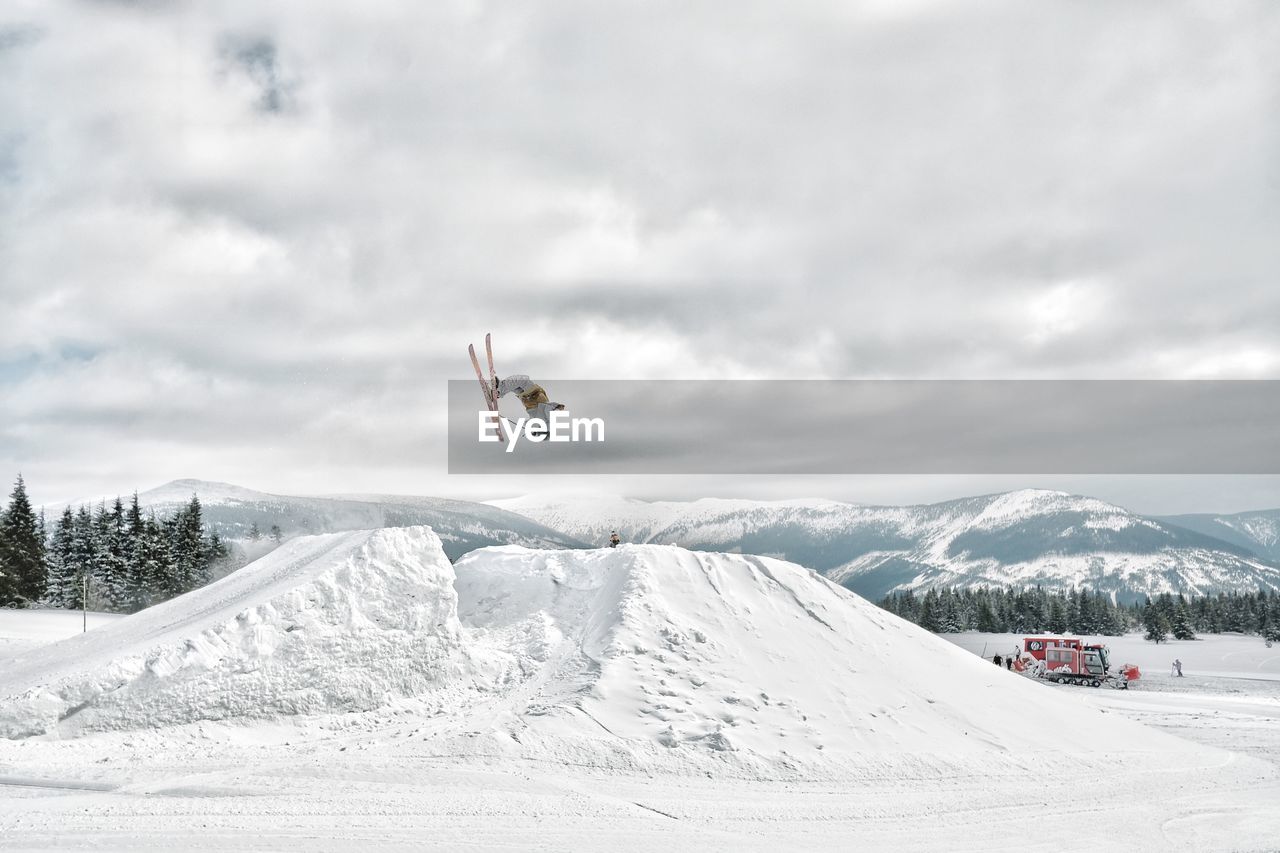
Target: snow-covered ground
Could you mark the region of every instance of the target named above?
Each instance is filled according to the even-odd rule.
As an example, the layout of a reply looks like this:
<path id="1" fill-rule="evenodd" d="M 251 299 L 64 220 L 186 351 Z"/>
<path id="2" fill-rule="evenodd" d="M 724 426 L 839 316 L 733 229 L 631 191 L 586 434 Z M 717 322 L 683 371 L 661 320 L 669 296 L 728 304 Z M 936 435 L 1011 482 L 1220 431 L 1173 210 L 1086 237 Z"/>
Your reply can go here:
<path id="1" fill-rule="evenodd" d="M 19 653 L 82 633 L 87 627 L 92 630 L 122 617 L 118 614 L 91 612 L 83 615 L 80 611 L 58 610 L 25 610 L 0 608 L 0 662 Z"/>
<path id="2" fill-rule="evenodd" d="M 1182 661 L 1184 677 L 1200 677 L 1280 681 L 1280 643 L 1269 646 L 1257 635 L 1225 634 L 1205 634 L 1192 641 L 1169 640 L 1158 644 L 1143 639 L 1139 632 L 1117 637 L 1087 637 L 1092 642 L 1100 642 L 1108 646 L 1115 662 L 1137 664 L 1144 675 L 1140 685 L 1145 689 L 1157 684 L 1164 690 L 1176 685 L 1176 679 L 1170 680 L 1172 662 L 1176 659 Z M 1016 648 L 1024 635 L 965 632 L 940 636 L 971 652 L 989 657 Z"/>
<path id="3" fill-rule="evenodd" d="M 1260 637 L 1234 634 L 1204 635 L 1195 640 L 1154 643 L 1143 640 L 1141 634 L 1133 633 L 1120 637 L 1090 637 L 1109 646 L 1114 661 L 1139 665 L 1143 676 L 1127 690 L 1089 689 L 1040 683 L 1045 689 L 1072 696 L 1092 707 L 1113 712 L 1195 742 L 1263 758 L 1280 766 L 1280 646 L 1268 647 Z M 1015 647 L 1022 635 L 967 632 L 942 636 L 962 648 L 987 657 Z M 1182 662 L 1184 677 L 1174 676 L 1171 663 L 1176 659 Z"/>
<path id="4" fill-rule="evenodd" d="M 13 655 L 0 672 L 0 800 L 0 846 L 28 849 L 413 849 L 736 850 L 1269 850 L 1280 835 L 1280 770 L 1273 753 L 1166 734 L 1125 718 L 1185 713 L 1176 707 L 1123 705 L 1100 691 L 1052 689 L 998 669 L 796 566 L 771 559 L 647 545 L 588 551 L 535 551 L 512 546 L 478 550 L 451 567 L 429 529 L 413 528 L 301 538 L 206 589 L 76 637 Z"/>

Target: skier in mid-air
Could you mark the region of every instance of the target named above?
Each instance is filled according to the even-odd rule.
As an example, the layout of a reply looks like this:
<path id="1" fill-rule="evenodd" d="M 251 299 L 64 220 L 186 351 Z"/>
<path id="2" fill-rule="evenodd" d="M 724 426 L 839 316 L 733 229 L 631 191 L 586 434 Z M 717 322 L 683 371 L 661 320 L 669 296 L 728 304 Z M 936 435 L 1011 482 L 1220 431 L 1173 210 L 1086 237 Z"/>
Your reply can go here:
<path id="1" fill-rule="evenodd" d="M 468 346 L 469 356 L 485 397 L 486 406 L 490 412 L 499 412 L 499 400 L 508 393 L 515 393 L 520 399 L 529 418 L 541 420 L 546 425 L 550 426 L 552 413 L 566 409 L 564 404 L 551 401 L 545 390 L 526 375 L 512 375 L 500 380 L 495 372 L 491 335 L 486 333 L 485 342 L 489 378 L 486 380 L 473 344 Z M 504 440 L 499 433 L 498 441 Z"/>
<path id="2" fill-rule="evenodd" d="M 509 393 L 516 393 L 529 416 L 538 418 L 549 424 L 551 412 L 565 409 L 564 405 L 550 400 L 544 388 L 531 380 L 528 375 L 512 375 L 500 380 L 494 377 L 493 382 L 495 400 L 499 399 Z"/>

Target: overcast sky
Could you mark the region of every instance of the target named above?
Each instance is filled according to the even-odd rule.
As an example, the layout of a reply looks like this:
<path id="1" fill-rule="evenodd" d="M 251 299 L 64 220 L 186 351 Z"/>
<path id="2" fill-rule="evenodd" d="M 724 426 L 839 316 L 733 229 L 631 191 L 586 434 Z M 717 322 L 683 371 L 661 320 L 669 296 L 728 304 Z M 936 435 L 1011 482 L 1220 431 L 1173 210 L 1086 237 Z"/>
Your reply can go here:
<path id="1" fill-rule="evenodd" d="M 488 497 L 570 486 L 655 496 L 812 496 L 906 502 L 1033 484 L 1087 491 L 1151 512 L 1280 505 L 1277 479 L 929 478 L 639 479 L 578 483 L 445 475 L 445 380 L 471 376 L 465 347 L 494 332 L 499 370 L 555 378 L 1280 378 L 1280 7 L 1273 3 L 952 3 L 906 0 L 770 3 L 219 2 L 8 0 L 0 23 L 0 479 L 24 473 L 38 501 L 146 488 L 180 476 L 224 480 L 272 492 L 372 491 Z"/>

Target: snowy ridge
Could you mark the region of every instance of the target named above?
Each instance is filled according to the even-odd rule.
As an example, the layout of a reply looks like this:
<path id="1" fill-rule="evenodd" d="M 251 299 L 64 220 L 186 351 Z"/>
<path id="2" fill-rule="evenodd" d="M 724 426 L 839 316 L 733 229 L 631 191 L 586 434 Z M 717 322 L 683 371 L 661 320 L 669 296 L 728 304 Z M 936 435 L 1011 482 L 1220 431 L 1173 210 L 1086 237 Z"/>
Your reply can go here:
<path id="1" fill-rule="evenodd" d="M 1038 584 L 1055 589 L 1083 585 L 1125 597 L 1164 592 L 1204 593 L 1225 590 L 1280 589 L 1280 562 L 1252 549 L 1265 534 L 1229 541 L 1207 532 L 1137 515 L 1105 501 L 1054 491 L 1030 489 L 919 506 L 883 507 L 812 501 L 774 503 L 746 501 L 648 502 L 599 499 L 570 501 L 533 497 L 499 503 L 581 539 L 616 527 L 625 540 L 669 544 L 703 550 L 777 555 L 821 572 L 861 594 L 877 599 L 893 590 L 948 585 L 976 586 Z M 1267 528 L 1264 519 L 1255 521 L 1258 532 Z M 630 511 L 636 520 L 629 524 L 624 520 Z"/>
<path id="2" fill-rule="evenodd" d="M 276 496 L 228 483 L 185 478 L 172 481 L 139 494 L 140 500 L 147 506 L 178 506 L 189 502 L 193 494 L 198 494 L 203 503 L 225 503 L 238 502 L 249 503 Z"/>
<path id="3" fill-rule="evenodd" d="M 918 563 L 918 573 L 894 589 L 923 589 L 948 586 L 999 587 L 1003 586 L 1061 588 L 1077 587 L 1107 591 L 1143 590 L 1155 595 L 1163 592 L 1202 595 L 1225 589 L 1280 588 L 1280 570 L 1262 561 L 1225 558 L 1215 552 L 1191 549 L 1150 554 L 1109 553 L 1105 554 L 1061 555 L 1050 554 L 1012 564 L 1005 564 L 992 560 L 964 562 L 941 560 L 938 564 Z M 828 571 L 825 575 L 837 583 L 856 585 L 859 577 L 888 563 L 901 559 L 900 555 L 879 553 L 864 555 L 846 565 Z"/>
<path id="4" fill-rule="evenodd" d="M 251 503 L 278 497 L 229 483 L 188 478 L 181 478 L 138 493 L 141 506 L 152 508 L 176 508 L 187 504 L 196 493 L 203 503 L 232 503 L 236 502 Z M 112 502 L 118 496 L 127 501 L 132 490 L 128 493 L 118 493 L 82 498 L 70 501 L 45 504 L 44 509 L 49 517 L 56 517 L 66 505 L 75 508 L 82 505 L 94 507 L 102 503 Z"/>
<path id="5" fill-rule="evenodd" d="M 760 509 L 777 509 L 811 507 L 846 507 L 852 505 L 821 499 L 799 499 L 779 501 L 757 501 L 742 499 L 705 498 L 690 502 L 668 501 L 647 501 L 610 495 L 587 494 L 562 496 L 532 496 L 486 501 L 487 505 L 525 516 L 588 544 L 604 544 L 614 529 L 627 541 L 647 543 L 664 541 L 660 537 L 677 522 L 739 515 Z"/>
<path id="6" fill-rule="evenodd" d="M 1280 517 L 1256 515 L 1258 516 L 1245 516 L 1238 519 L 1229 519 L 1223 522 L 1244 533 L 1250 538 L 1269 550 L 1280 546 Z"/>
<path id="7" fill-rule="evenodd" d="M 1233 542 L 1243 546 L 1272 561 L 1280 561 L 1280 510 L 1262 510 L 1225 515 L 1192 514 L 1167 517 L 1161 520 Z"/>
<path id="8" fill-rule="evenodd" d="M 1063 512 L 1087 513 L 1092 519 L 1108 519 L 1100 525 L 1116 530 L 1137 522 L 1136 518 L 1122 508 L 1093 498 L 1077 496 L 1058 491 L 1034 489 L 1026 489 L 993 496 L 975 517 L 969 521 L 969 526 L 975 528 L 993 528 L 1028 519 Z"/>

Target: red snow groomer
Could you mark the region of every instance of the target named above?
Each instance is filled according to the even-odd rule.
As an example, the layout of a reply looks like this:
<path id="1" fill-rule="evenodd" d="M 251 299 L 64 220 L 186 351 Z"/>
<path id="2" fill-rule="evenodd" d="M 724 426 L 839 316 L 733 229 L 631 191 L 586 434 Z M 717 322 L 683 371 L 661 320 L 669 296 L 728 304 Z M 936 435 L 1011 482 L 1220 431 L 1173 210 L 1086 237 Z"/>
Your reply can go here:
<path id="1" fill-rule="evenodd" d="M 1054 682 L 1099 687 L 1104 684 L 1117 689 L 1127 689 L 1130 682 L 1140 679 L 1140 671 L 1136 665 L 1124 664 L 1113 670 L 1107 646 L 1099 644 L 1087 644 L 1078 638 L 1044 637 L 1025 637 L 1023 653 L 1016 663 L 1017 668 L 1027 674 Z"/>

